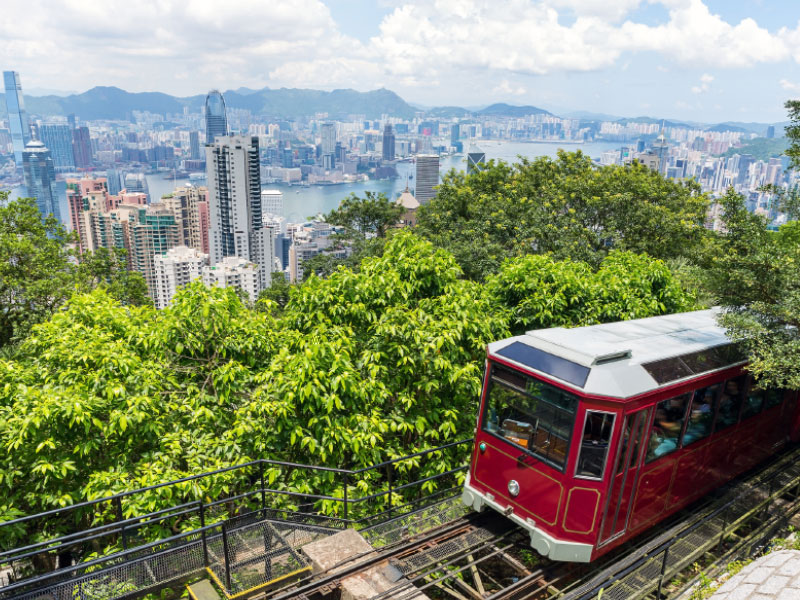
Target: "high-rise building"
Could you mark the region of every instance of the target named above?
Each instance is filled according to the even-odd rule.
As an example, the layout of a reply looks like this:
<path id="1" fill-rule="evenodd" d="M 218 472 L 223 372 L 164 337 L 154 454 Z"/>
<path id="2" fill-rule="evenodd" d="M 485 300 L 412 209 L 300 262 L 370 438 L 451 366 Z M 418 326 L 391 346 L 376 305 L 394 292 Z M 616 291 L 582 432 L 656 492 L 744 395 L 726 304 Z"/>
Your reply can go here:
<path id="1" fill-rule="evenodd" d="M 52 156 L 54 165 L 57 170 L 66 170 L 74 167 L 75 163 L 73 151 L 72 136 L 72 131 L 68 125 L 64 124 L 42 124 L 39 128 L 39 138 L 50 151 Z"/>
<path id="2" fill-rule="evenodd" d="M 386 124 L 383 131 L 382 152 L 382 159 L 385 161 L 392 161 L 395 157 L 395 136 L 391 124 Z"/>
<path id="3" fill-rule="evenodd" d="M 767 127 L 766 136 L 769 140 L 775 137 L 775 126 L 771 125 Z"/>
<path id="4" fill-rule="evenodd" d="M 184 245 L 204 253 L 208 254 L 208 206 L 207 202 L 208 192 L 206 187 L 196 187 L 188 184 L 175 190 L 169 196 L 162 198 L 161 203 L 170 208 L 178 226 L 179 244 Z"/>
<path id="5" fill-rule="evenodd" d="M 259 266 L 240 257 L 231 256 L 223 259 L 214 265 L 204 267 L 202 271 L 202 279 L 205 285 L 224 288 L 229 287 L 237 288 L 246 293 L 250 300 L 254 302 L 262 289 L 260 285 Z"/>
<path id="6" fill-rule="evenodd" d="M 115 169 L 107 169 L 106 173 L 108 193 L 112 195 L 117 195 L 124 187 L 124 173 Z"/>
<path id="7" fill-rule="evenodd" d="M 278 216 L 283 216 L 283 195 L 280 190 L 271 189 L 261 191 L 262 207 L 263 213 Z"/>
<path id="8" fill-rule="evenodd" d="M 59 203 L 55 181 L 55 170 L 51 154 L 42 142 L 34 140 L 26 144 L 22 157 L 24 179 L 28 196 L 36 199 L 38 207 L 43 217 L 51 214 L 60 221 Z"/>
<path id="9" fill-rule="evenodd" d="M 164 255 L 155 256 L 155 286 L 154 303 L 157 309 L 162 309 L 168 306 L 179 289 L 192 281 L 202 277 L 203 267 L 207 264 L 208 255 L 186 246 L 177 246 L 167 251 Z"/>
<path id="10" fill-rule="evenodd" d="M 68 126 L 69 126 L 71 130 L 76 128 L 76 116 L 74 113 L 70 113 L 67 117 Z"/>
<path id="11" fill-rule="evenodd" d="M 212 144 L 218 136 L 228 136 L 228 131 L 226 111 L 226 107 L 223 95 L 217 90 L 213 90 L 208 93 L 205 102 L 206 140 L 206 144 Z"/>
<path id="12" fill-rule="evenodd" d="M 155 257 L 164 254 L 169 250 L 179 245 L 178 226 L 170 208 L 160 203 L 156 203 L 148 206 L 134 207 L 138 212 L 136 221 L 129 229 L 129 242 L 128 251 L 131 268 L 141 273 L 146 281 L 150 297 L 155 300 L 156 291 L 155 270 Z"/>
<path id="13" fill-rule="evenodd" d="M 435 188 L 439 184 L 439 155 L 416 155 L 416 161 L 415 190 L 415 197 L 420 204 L 425 204 L 437 195 Z"/>
<path id="14" fill-rule="evenodd" d="M 23 167 L 23 153 L 27 144 L 31 141 L 31 131 L 27 113 L 25 108 L 19 74 L 14 71 L 4 71 L 5 97 L 15 161 L 18 169 Z"/>
<path id="15" fill-rule="evenodd" d="M 75 128 L 72 132 L 72 141 L 75 167 L 82 169 L 86 169 L 92 167 L 92 151 L 90 133 L 88 127 L 84 126 Z"/>
<path id="16" fill-rule="evenodd" d="M 199 135 L 199 131 L 191 131 L 189 135 L 190 145 L 190 158 L 193 160 L 198 160 L 202 159 L 200 147 Z"/>
<path id="17" fill-rule="evenodd" d="M 469 150 L 467 156 L 467 172 L 472 173 L 483 169 L 485 161 L 485 152 L 476 146 L 472 146 Z"/>
<path id="18" fill-rule="evenodd" d="M 235 256 L 258 265 L 259 291 L 270 286 L 274 244 L 272 228 L 264 226 L 260 174 L 258 137 L 234 136 L 225 136 L 206 146 L 206 154 L 210 233 L 210 262 L 215 265 L 227 257 Z"/>
<path id="19" fill-rule="evenodd" d="M 327 170 L 331 170 L 335 167 L 336 161 L 335 157 L 336 145 L 336 125 L 333 123 L 323 123 L 321 126 L 321 159 L 323 168 Z"/>

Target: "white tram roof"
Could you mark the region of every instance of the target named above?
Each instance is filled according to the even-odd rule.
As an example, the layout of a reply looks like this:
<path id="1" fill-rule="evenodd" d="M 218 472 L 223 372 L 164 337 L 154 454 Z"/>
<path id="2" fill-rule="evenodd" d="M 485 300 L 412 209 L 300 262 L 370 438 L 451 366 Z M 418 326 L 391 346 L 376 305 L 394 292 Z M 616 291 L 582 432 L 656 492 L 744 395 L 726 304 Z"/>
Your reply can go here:
<path id="1" fill-rule="evenodd" d="M 567 329 L 562 327 L 530 331 L 525 334 L 488 344 L 489 355 L 557 380 L 584 393 L 617 398 L 627 398 L 658 389 L 698 375 L 745 362 L 737 356 L 723 328 L 717 324 L 718 309 L 705 310 Z"/>

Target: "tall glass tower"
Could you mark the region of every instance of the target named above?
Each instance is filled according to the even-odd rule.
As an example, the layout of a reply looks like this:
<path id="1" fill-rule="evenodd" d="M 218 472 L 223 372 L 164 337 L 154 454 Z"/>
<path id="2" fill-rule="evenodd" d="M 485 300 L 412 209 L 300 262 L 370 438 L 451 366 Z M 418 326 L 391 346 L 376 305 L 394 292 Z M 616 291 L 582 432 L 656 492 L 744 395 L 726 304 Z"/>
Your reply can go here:
<path id="1" fill-rule="evenodd" d="M 33 140 L 28 143 L 23 151 L 23 157 L 22 162 L 25 182 L 28 196 L 35 198 L 40 211 L 43 217 L 51 214 L 60 221 L 60 215 L 59 202 L 56 187 L 54 162 L 49 151 L 41 141 Z"/>
<path id="2" fill-rule="evenodd" d="M 14 71 L 3 71 L 6 102 L 15 160 L 17 168 L 21 168 L 23 161 L 23 152 L 27 143 L 31 141 L 31 131 L 27 113 L 25 109 L 19 74 Z"/>
<path id="3" fill-rule="evenodd" d="M 213 90 L 208 93 L 205 103 L 206 133 L 206 144 L 213 144 L 217 136 L 227 136 L 228 133 L 225 102 L 222 94 L 217 90 Z"/>

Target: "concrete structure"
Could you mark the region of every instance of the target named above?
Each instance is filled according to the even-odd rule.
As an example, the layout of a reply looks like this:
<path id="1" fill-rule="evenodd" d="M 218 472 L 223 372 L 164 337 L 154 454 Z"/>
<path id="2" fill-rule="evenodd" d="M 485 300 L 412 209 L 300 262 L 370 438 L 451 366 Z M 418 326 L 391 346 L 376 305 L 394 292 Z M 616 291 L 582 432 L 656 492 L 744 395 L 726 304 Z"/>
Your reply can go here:
<path id="1" fill-rule="evenodd" d="M 272 229 L 264 226 L 260 178 L 258 137 L 241 136 L 219 137 L 214 144 L 206 145 L 207 178 L 208 184 L 210 257 L 212 264 L 216 264 L 226 257 L 235 256 L 258 265 L 259 282 L 258 292 L 270 286 L 273 263 L 274 242 Z"/>
<path id="2" fill-rule="evenodd" d="M 762 557 L 746 566 L 742 570 L 727 581 L 711 596 L 711 600 L 800 600 L 800 551 L 794 550 L 782 550 L 774 552 Z"/>
<path id="3" fill-rule="evenodd" d="M 89 128 L 84 126 L 78 127 L 72 131 L 72 139 L 74 162 L 77 168 L 85 169 L 92 166 L 92 150 Z"/>
<path id="4" fill-rule="evenodd" d="M 336 134 L 336 123 L 323 123 L 321 127 L 321 163 L 324 169 L 329 170 L 335 169 L 336 160 L 335 156 L 337 135 Z"/>
<path id="5" fill-rule="evenodd" d="M 201 160 L 202 158 L 200 147 L 199 136 L 199 131 L 190 131 L 189 137 L 190 157 L 193 160 Z"/>
<path id="6" fill-rule="evenodd" d="M 68 125 L 64 124 L 42 124 L 39 128 L 40 141 L 51 151 L 54 165 L 57 170 L 66 170 L 74 168 L 75 164 L 72 140 L 73 142 L 72 131 Z"/>
<path id="7" fill-rule="evenodd" d="M 52 214 L 60 221 L 59 201 L 56 189 L 54 164 L 50 152 L 41 141 L 33 140 L 26 145 L 22 155 L 22 163 L 25 183 L 28 196 L 35 198 L 39 209 L 43 217 Z"/>
<path id="8" fill-rule="evenodd" d="M 484 167 L 485 159 L 485 152 L 476 146 L 474 146 L 469 149 L 467 156 L 467 173 L 472 173 L 477 171 L 481 171 Z"/>
<path id="9" fill-rule="evenodd" d="M 262 207 L 263 213 L 273 215 L 279 217 L 283 217 L 283 193 L 279 190 L 270 189 L 272 190 L 263 190 L 261 193 Z"/>
<path id="10" fill-rule="evenodd" d="M 23 158 L 23 152 L 26 146 L 32 140 L 30 126 L 24 102 L 19 74 L 13 70 L 3 72 L 5 88 L 5 98 L 11 135 L 15 161 L 18 169 L 22 168 Z"/>
<path id="11" fill-rule="evenodd" d="M 234 287 L 244 291 L 252 302 L 256 300 L 261 290 L 259 283 L 259 266 L 240 257 L 231 256 L 224 258 L 213 266 L 204 267 L 202 273 L 202 279 L 205 285 L 224 288 L 229 287 Z"/>
<path id="12" fill-rule="evenodd" d="M 212 144 L 220 136 L 227 136 L 228 134 L 226 107 L 223 95 L 217 90 L 211 90 L 208 94 L 205 101 L 206 141 L 207 144 Z"/>
<path id="13" fill-rule="evenodd" d="M 141 273 L 146 281 L 150 297 L 155 300 L 156 288 L 155 261 L 156 256 L 163 255 L 169 250 L 179 245 L 178 225 L 170 208 L 159 203 L 143 207 L 136 206 L 131 208 L 136 210 L 134 223 L 129 228 L 129 242 L 128 246 L 129 262 L 131 268 Z"/>
<path id="14" fill-rule="evenodd" d="M 179 244 L 184 245 L 209 255 L 208 189 L 204 186 L 196 187 L 188 184 L 174 190 L 170 196 L 162 198 L 161 202 L 171 210 L 175 218 L 179 233 Z"/>
<path id="15" fill-rule="evenodd" d="M 439 155 L 417 155 L 416 161 L 415 197 L 420 204 L 425 204 L 435 197 L 436 193 L 435 187 L 439 184 Z"/>
<path id="16" fill-rule="evenodd" d="M 155 291 L 153 300 L 157 309 L 162 309 L 169 305 L 178 289 L 192 281 L 202 277 L 202 271 L 208 260 L 208 255 L 186 246 L 177 246 L 167 251 L 164 255 L 156 256 L 154 260 L 155 266 Z"/>
<path id="17" fill-rule="evenodd" d="M 397 203 L 403 207 L 404 211 L 398 223 L 398 226 L 403 227 L 411 227 L 415 226 L 417 221 L 416 216 L 416 210 L 419 208 L 420 204 L 410 192 L 407 186 L 404 192 L 397 198 Z"/>
<path id="18" fill-rule="evenodd" d="M 382 157 L 383 161 L 391 161 L 395 159 L 395 136 L 391 124 L 386 124 L 383 131 L 382 148 Z"/>

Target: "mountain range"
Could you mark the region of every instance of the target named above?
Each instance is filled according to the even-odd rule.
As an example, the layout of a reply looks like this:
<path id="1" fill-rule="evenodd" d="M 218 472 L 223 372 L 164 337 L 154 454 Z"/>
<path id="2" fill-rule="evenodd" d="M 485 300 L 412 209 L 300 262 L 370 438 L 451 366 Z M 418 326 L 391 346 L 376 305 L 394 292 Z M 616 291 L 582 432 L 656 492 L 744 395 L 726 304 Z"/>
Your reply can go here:
<path id="1" fill-rule="evenodd" d="M 255 114 L 273 118 L 292 119 L 326 112 L 330 118 L 346 118 L 351 115 L 361 115 L 370 119 L 378 119 L 384 115 L 408 119 L 420 114 L 434 118 L 463 118 L 473 116 L 503 116 L 515 118 L 539 114 L 554 114 L 546 110 L 533 106 L 519 106 L 497 103 L 479 109 L 454 106 L 424 108 L 410 104 L 394 92 L 384 89 L 362 92 L 351 89 L 341 89 L 330 91 L 290 88 L 271 89 L 265 88 L 259 90 L 242 87 L 224 92 L 227 108 L 248 110 Z M 25 96 L 26 107 L 32 115 L 42 116 L 75 114 L 82 120 L 130 120 L 134 111 L 144 111 L 164 115 L 169 113 L 181 114 L 185 106 L 196 112 L 204 105 L 205 95 L 178 97 L 158 92 L 129 92 L 116 87 L 99 86 L 82 93 L 63 95 Z M 745 131 L 764 135 L 769 124 L 732 122 L 716 124 L 687 123 L 657 119 L 651 117 L 621 118 L 602 114 L 577 111 L 564 115 L 586 121 L 613 120 L 623 124 L 631 122 L 664 123 L 668 126 L 689 126 L 714 130 Z M 776 133 L 780 134 L 785 123 L 775 123 Z M 0 107 L 5 103 L 4 95 L 0 94 Z"/>

